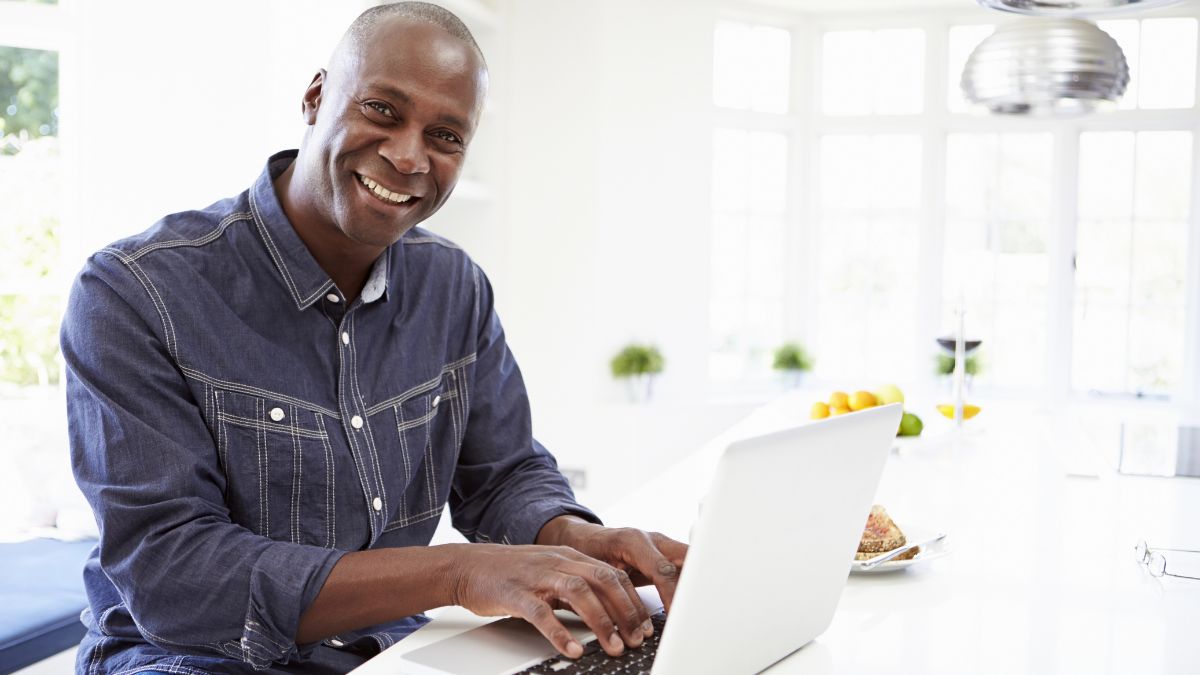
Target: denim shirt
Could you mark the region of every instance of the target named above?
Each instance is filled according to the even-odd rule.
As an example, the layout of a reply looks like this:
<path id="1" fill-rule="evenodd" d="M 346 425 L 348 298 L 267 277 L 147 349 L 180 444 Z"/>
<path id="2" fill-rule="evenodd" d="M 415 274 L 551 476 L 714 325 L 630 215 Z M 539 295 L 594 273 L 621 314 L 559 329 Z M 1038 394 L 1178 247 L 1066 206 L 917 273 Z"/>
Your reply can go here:
<path id="1" fill-rule="evenodd" d="M 462 249 L 417 227 L 378 258 L 359 297 L 350 304 L 302 243 L 282 211 L 272 183 L 296 155 L 291 151 L 275 155 L 250 190 L 200 210 L 170 215 L 145 232 L 94 253 L 75 281 L 60 337 L 66 364 L 71 451 L 74 475 L 96 514 L 101 537 L 83 571 L 90 606 L 81 616 L 88 630 L 78 655 L 77 672 L 118 674 L 152 668 L 174 673 L 345 672 L 422 625 L 419 616 L 305 645 L 294 644 L 299 621 L 344 551 L 428 544 L 448 502 L 454 526 L 474 542 L 532 543 L 544 523 L 562 513 L 597 519 L 576 503 L 552 456 L 533 439 L 527 393 L 493 307 L 492 287 Z"/>

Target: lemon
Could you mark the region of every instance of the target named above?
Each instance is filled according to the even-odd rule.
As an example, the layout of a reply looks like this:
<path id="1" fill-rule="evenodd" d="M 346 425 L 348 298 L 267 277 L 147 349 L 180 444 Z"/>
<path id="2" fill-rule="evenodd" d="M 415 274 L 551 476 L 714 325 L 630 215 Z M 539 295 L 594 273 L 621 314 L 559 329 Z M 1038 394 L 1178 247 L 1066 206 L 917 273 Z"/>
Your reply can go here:
<path id="1" fill-rule="evenodd" d="M 830 408 L 825 402 L 817 402 L 812 405 L 810 418 L 815 419 L 822 419 L 830 416 Z"/>
<path id="2" fill-rule="evenodd" d="M 901 390 L 895 384 L 890 384 L 879 387 L 874 393 L 875 397 L 879 405 L 885 405 L 893 403 L 903 403 L 905 399 Z"/>
<path id="3" fill-rule="evenodd" d="M 865 391 L 857 391 L 849 397 L 849 408 L 854 411 L 862 410 L 877 405 L 877 399 L 872 393 Z"/>
<path id="4" fill-rule="evenodd" d="M 845 414 L 851 412 L 851 408 L 844 406 L 830 406 L 830 413 L 835 416 Z"/>
<path id="5" fill-rule="evenodd" d="M 849 407 L 849 396 L 847 393 L 839 391 L 835 391 L 830 395 L 829 404 L 830 408 L 839 407 Z"/>
<path id="6" fill-rule="evenodd" d="M 963 404 L 963 419 L 970 419 L 977 415 L 982 410 L 979 406 L 968 404 Z M 937 408 L 939 412 L 949 419 L 954 419 L 955 413 L 955 408 L 953 404 L 939 404 Z"/>

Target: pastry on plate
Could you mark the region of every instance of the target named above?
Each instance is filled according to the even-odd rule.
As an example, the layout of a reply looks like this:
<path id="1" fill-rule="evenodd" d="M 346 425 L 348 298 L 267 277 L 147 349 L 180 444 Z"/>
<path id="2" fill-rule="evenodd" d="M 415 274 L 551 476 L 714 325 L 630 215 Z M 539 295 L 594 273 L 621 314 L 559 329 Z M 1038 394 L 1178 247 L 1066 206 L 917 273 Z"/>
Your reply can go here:
<path id="1" fill-rule="evenodd" d="M 890 517 L 883 506 L 873 504 L 855 555 L 855 560 L 862 561 L 875 557 L 887 552 L 906 545 L 907 541 L 903 533 Z M 891 560 L 906 560 L 915 557 L 920 551 L 920 547 L 915 547 Z"/>

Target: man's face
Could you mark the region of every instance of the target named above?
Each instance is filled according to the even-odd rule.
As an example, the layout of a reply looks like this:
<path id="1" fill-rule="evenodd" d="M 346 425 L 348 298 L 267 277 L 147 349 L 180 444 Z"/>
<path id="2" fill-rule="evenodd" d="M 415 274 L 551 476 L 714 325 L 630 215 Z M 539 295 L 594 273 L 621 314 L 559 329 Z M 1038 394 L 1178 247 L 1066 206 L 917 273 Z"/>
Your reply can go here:
<path id="1" fill-rule="evenodd" d="M 391 18 L 374 30 L 356 50 L 350 49 L 333 63 L 329 72 L 318 75 L 305 93 L 304 104 L 306 120 L 312 126 L 297 161 L 305 163 L 310 202 L 322 221 L 336 228 L 355 244 L 386 248 L 417 224 L 435 213 L 448 198 L 460 175 L 467 145 L 474 133 L 486 88 L 484 64 L 472 48 L 431 24 Z"/>

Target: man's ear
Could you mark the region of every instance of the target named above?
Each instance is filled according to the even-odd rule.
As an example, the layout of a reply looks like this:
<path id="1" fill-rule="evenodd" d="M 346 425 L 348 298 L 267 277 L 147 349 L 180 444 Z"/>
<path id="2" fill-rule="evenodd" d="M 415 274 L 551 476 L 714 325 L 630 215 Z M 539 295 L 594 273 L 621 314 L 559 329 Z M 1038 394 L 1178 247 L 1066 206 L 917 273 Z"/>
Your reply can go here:
<path id="1" fill-rule="evenodd" d="M 315 124 L 317 114 L 322 98 L 324 80 L 326 76 L 326 70 L 320 69 L 314 76 L 304 93 L 302 100 L 302 115 L 306 124 L 311 125 Z"/>

